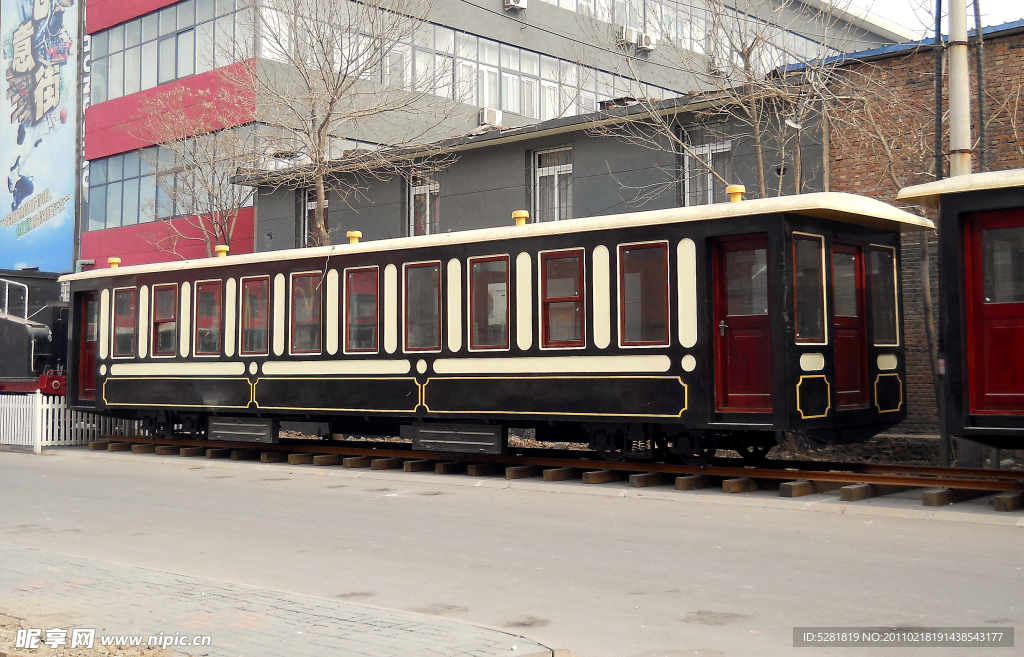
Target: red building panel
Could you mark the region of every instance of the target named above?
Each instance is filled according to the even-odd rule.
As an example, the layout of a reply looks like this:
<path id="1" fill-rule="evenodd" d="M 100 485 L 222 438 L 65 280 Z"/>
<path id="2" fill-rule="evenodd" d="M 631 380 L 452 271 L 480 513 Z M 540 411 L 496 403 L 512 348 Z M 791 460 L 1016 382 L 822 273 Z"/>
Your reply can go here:
<path id="1" fill-rule="evenodd" d="M 89 0 L 86 21 L 86 33 L 92 34 L 121 23 L 144 15 L 167 6 L 177 4 L 178 0 L 134 0 L 130 2 L 123 0 Z"/>
<path id="2" fill-rule="evenodd" d="M 159 221 L 129 226 L 81 233 L 81 259 L 96 261 L 93 268 L 106 268 L 108 257 L 120 257 L 122 266 L 207 258 L 207 245 L 202 232 L 184 218 L 165 221 Z M 240 209 L 233 233 L 231 248 L 231 255 L 251 253 L 255 252 L 255 213 L 253 207 Z"/>
<path id="3" fill-rule="evenodd" d="M 196 92 L 209 91 L 208 97 L 232 90 L 232 86 L 223 73 L 224 69 L 218 69 L 179 80 L 144 91 L 91 106 L 85 111 L 85 159 L 92 160 L 153 145 L 154 141 L 140 138 L 147 103 L 159 95 L 182 89 L 191 92 L 185 96 L 194 100 L 179 109 L 186 113 L 199 101 Z M 238 106 L 225 113 L 225 119 L 220 127 L 227 127 L 246 124 L 255 119 L 255 96 L 251 89 L 247 90 L 235 88 L 233 93 Z M 237 67 L 254 66 L 254 60 L 233 65 Z"/>

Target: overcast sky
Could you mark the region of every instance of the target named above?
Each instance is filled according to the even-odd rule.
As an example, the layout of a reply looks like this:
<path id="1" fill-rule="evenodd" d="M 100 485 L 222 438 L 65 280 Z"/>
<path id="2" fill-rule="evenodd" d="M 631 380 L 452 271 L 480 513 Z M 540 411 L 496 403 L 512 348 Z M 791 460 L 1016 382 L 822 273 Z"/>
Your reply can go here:
<path id="1" fill-rule="evenodd" d="M 875 14 L 919 35 L 926 29 L 933 31 L 933 23 L 932 14 L 936 0 L 850 0 L 853 5 Z M 979 0 L 983 26 L 990 26 L 1018 20 L 1024 18 L 1024 0 Z M 967 21 L 968 29 L 972 29 L 974 25 L 972 0 L 966 0 Z M 944 15 L 948 12 L 950 0 L 943 0 L 943 11 Z M 943 24 L 943 32 L 947 31 L 945 18 Z"/>

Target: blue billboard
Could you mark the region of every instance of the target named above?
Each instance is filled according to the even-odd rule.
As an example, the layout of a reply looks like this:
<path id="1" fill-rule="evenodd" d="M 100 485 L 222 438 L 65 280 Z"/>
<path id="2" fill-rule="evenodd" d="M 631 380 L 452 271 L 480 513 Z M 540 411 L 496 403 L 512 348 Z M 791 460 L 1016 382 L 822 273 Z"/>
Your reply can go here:
<path id="1" fill-rule="evenodd" d="M 78 51 L 79 0 L 3 0 L 0 15 L 4 92 L 0 102 L 0 164 L 6 184 L 0 187 L 0 268 L 13 269 L 36 267 L 44 271 L 68 271 L 72 269 L 76 199 L 76 139 Z"/>

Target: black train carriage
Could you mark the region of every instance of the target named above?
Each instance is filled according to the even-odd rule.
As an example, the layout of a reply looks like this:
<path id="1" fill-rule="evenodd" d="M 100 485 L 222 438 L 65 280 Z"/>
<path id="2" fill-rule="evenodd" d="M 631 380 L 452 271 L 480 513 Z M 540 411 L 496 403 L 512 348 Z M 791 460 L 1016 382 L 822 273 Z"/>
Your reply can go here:
<path id="1" fill-rule="evenodd" d="M 939 208 L 941 331 L 946 367 L 946 428 L 949 434 L 1003 449 L 1024 449 L 1024 169 L 965 175 L 903 189 L 898 198 Z"/>
<path id="2" fill-rule="evenodd" d="M 283 419 L 329 422 L 332 432 L 412 436 L 416 447 L 452 453 L 499 452 L 507 448 L 506 427 L 535 427 L 540 439 L 589 442 L 609 458 L 651 458 L 662 447 L 690 461 L 704 459 L 718 447 L 733 447 L 756 459 L 773 446 L 778 431 L 801 432 L 827 444 L 864 440 L 905 418 L 906 380 L 901 318 L 900 231 L 930 228 L 931 223 L 877 201 L 844 194 L 822 193 L 729 203 L 324 247 L 100 270 L 67 276 L 74 298 L 73 356 L 68 393 L 74 407 L 138 419 L 158 434 L 173 430 L 203 432 L 211 438 L 274 440 L 276 422 Z"/>

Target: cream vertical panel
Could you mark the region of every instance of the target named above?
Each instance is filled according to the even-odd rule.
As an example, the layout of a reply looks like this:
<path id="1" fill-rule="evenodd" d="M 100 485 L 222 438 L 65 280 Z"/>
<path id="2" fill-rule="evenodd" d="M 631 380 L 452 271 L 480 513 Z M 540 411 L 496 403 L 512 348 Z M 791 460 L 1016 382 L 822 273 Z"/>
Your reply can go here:
<path id="1" fill-rule="evenodd" d="M 389 263 L 384 272 L 384 348 L 387 353 L 394 353 L 398 345 L 398 273 L 395 265 Z"/>
<path id="2" fill-rule="evenodd" d="M 450 351 L 457 352 L 461 349 L 462 343 L 461 318 L 462 302 L 462 288 L 461 265 L 460 260 L 452 258 L 447 264 L 448 324 L 448 346 Z"/>
<path id="3" fill-rule="evenodd" d="M 274 332 L 273 339 L 273 351 L 275 355 L 279 356 L 283 354 L 285 345 L 285 314 L 286 292 L 285 279 L 284 275 L 279 273 L 274 277 L 273 304 L 273 310 L 274 314 L 273 325 Z"/>
<path id="4" fill-rule="evenodd" d="M 149 302 L 149 290 L 148 286 L 144 285 L 139 288 L 138 307 L 138 319 L 139 321 L 137 339 L 138 347 L 138 357 L 143 358 L 147 357 L 149 340 L 148 328 L 150 324 L 148 308 Z"/>
<path id="5" fill-rule="evenodd" d="M 192 335 L 191 324 L 191 307 L 190 292 L 191 288 L 189 282 L 185 282 L 181 284 L 180 314 L 178 319 L 179 333 L 179 340 L 180 354 L 183 358 L 189 356 Z"/>
<path id="6" fill-rule="evenodd" d="M 530 253 L 522 252 L 516 257 L 516 341 L 519 349 L 525 351 L 530 349 L 532 345 L 533 312 L 532 305 L 532 265 Z"/>
<path id="7" fill-rule="evenodd" d="M 225 300 L 224 351 L 225 356 L 230 357 L 234 355 L 235 346 L 236 318 L 236 280 L 230 277 L 226 282 Z"/>
<path id="8" fill-rule="evenodd" d="M 107 289 L 103 289 L 100 296 L 99 340 L 99 359 L 107 359 L 110 338 L 108 329 L 110 320 L 110 291 Z"/>
<path id="9" fill-rule="evenodd" d="M 695 242 L 689 238 L 681 240 L 677 247 L 677 277 L 679 298 L 678 303 L 678 323 L 679 341 L 684 348 L 691 348 L 697 343 L 697 279 Z"/>
<path id="10" fill-rule="evenodd" d="M 593 252 L 593 326 L 595 346 L 601 349 L 607 348 L 610 343 L 611 323 L 611 317 L 609 263 L 609 250 L 603 245 L 598 245 Z"/>
<path id="11" fill-rule="evenodd" d="M 337 269 L 332 269 L 327 273 L 326 295 L 327 293 L 326 306 L 326 348 L 329 355 L 337 354 L 339 342 L 338 338 L 339 326 L 339 307 L 338 282 L 339 278 Z"/>

